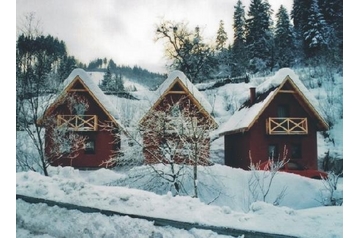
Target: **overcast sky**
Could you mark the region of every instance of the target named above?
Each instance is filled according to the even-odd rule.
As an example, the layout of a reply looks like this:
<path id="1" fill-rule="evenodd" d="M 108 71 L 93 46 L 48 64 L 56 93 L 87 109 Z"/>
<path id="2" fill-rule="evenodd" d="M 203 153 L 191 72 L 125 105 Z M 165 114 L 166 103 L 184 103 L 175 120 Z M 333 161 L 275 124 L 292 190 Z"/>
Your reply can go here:
<path id="1" fill-rule="evenodd" d="M 230 41 L 232 41 L 232 30 L 234 7 L 238 0 L 118 0 L 60 0 L 16 0 L 16 26 L 23 25 L 24 21 L 24 16 L 30 12 L 34 12 L 36 19 L 40 21 L 40 27 L 45 35 L 49 34 L 65 42 L 69 53 L 82 62 L 88 64 L 91 59 L 100 58 L 114 59 L 115 63 L 133 66 L 137 65 L 154 72 L 166 73 L 163 45 L 162 41 L 154 42 L 155 32 L 155 25 L 159 24 L 161 20 L 187 21 L 191 30 L 198 26 L 204 30 L 205 37 L 209 40 L 215 40 L 220 20 L 224 20 L 224 25 Z M 282 3 L 291 12 L 293 0 L 268 0 L 275 12 Z M 247 12 L 251 0 L 242 0 Z"/>

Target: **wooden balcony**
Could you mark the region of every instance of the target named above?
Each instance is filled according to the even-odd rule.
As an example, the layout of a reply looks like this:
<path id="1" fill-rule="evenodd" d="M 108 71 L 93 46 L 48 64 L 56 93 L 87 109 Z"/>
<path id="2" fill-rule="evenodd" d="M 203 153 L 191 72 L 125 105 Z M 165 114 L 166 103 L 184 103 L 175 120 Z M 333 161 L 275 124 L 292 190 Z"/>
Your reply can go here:
<path id="1" fill-rule="evenodd" d="M 267 134 L 272 135 L 303 135 L 308 134 L 308 129 L 307 118 L 275 118 L 271 117 L 267 119 L 266 124 L 266 128 Z"/>
<path id="2" fill-rule="evenodd" d="M 69 130 L 80 131 L 97 131 L 98 129 L 98 120 L 96 115 L 58 115 L 57 118 L 57 125 L 60 126 L 67 126 Z"/>

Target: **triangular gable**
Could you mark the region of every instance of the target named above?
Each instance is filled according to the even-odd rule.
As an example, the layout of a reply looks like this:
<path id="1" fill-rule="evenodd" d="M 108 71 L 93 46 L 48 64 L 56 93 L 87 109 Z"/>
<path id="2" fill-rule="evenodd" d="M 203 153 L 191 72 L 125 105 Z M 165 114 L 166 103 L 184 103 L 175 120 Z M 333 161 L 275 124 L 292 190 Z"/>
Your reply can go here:
<path id="1" fill-rule="evenodd" d="M 52 113 L 67 94 L 69 92 L 82 91 L 87 91 L 90 95 L 99 106 L 110 119 L 116 125 L 121 128 L 123 128 L 119 121 L 119 115 L 116 109 L 108 99 L 101 89 L 95 83 L 83 69 L 74 69 L 67 79 L 63 82 L 64 88 L 54 101 L 45 112 L 43 116 L 39 121 L 41 122 L 46 116 Z"/>
<path id="2" fill-rule="evenodd" d="M 213 110 L 210 104 L 206 99 L 203 94 L 199 92 L 199 91 L 188 79 L 183 72 L 177 70 L 170 73 L 168 77 L 160 86 L 156 91 L 154 97 L 152 105 L 147 113 L 144 115 L 140 121 L 141 124 L 145 119 L 160 103 L 164 99 L 166 95 L 171 94 L 182 94 L 187 95 L 190 100 L 198 107 L 201 113 L 202 113 L 213 122 L 217 128 L 218 124 L 215 119 L 211 116 L 210 112 Z"/>
<path id="3" fill-rule="evenodd" d="M 296 99 L 306 111 L 310 115 L 318 120 L 320 129 L 323 130 L 327 130 L 330 128 L 329 127 L 322 115 L 319 111 L 319 109 L 315 107 L 312 103 L 312 98 L 310 101 L 306 95 L 308 94 L 306 93 L 301 91 L 301 90 L 291 78 L 288 75 L 280 88 L 279 87 L 279 92 L 285 91 L 290 92 L 291 88 L 294 92 L 293 94 Z"/>
<path id="4" fill-rule="evenodd" d="M 72 85 L 72 86 L 70 90 L 76 91 L 76 90 L 80 91 L 83 90 L 88 91 L 84 84 L 82 80 L 80 80 L 82 81 L 79 80 L 75 81 Z"/>
<path id="5" fill-rule="evenodd" d="M 257 87 L 256 102 L 252 105 L 246 101 L 243 105 L 220 129 L 219 136 L 241 132 L 248 131 L 279 92 L 285 91 L 294 91 L 294 96 L 307 112 L 318 120 L 320 129 L 323 130 L 328 130 L 328 125 L 323 118 L 323 114 L 319 109 L 319 105 L 316 99 L 312 96 L 308 90 L 298 78 L 298 77 L 291 69 L 285 68 L 278 71 L 273 77 Z"/>
<path id="6" fill-rule="evenodd" d="M 178 82 L 176 82 L 172 87 L 170 90 L 170 92 L 173 92 L 182 93 L 186 92 L 185 88 Z"/>

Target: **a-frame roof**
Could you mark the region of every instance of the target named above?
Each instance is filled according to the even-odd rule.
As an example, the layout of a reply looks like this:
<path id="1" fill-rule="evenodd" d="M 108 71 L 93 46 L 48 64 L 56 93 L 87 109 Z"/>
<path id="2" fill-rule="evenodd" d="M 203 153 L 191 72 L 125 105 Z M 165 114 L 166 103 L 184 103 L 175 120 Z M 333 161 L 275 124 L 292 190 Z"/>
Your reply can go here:
<path id="1" fill-rule="evenodd" d="M 274 76 L 268 79 L 256 88 L 256 99 L 254 104 L 250 104 L 248 99 L 239 110 L 235 112 L 223 126 L 219 130 L 219 136 L 248 131 L 277 94 L 286 87 L 288 86 L 294 90 L 294 96 L 307 112 L 318 121 L 318 128 L 321 130 L 328 130 L 328 125 L 324 119 L 324 115 L 317 100 L 302 83 L 297 75 L 290 68 L 283 68 L 277 72 Z M 247 98 L 251 97 L 248 93 Z"/>
<path id="2" fill-rule="evenodd" d="M 72 89 L 79 84 L 83 87 L 85 91 L 87 91 L 98 104 L 110 119 L 114 123 L 121 128 L 123 128 L 119 120 L 120 119 L 118 110 L 116 109 L 96 83 L 91 79 L 87 72 L 82 69 L 78 68 L 72 71 L 68 78 L 64 80 L 63 85 L 63 89 L 61 93 L 56 97 L 53 103 L 49 107 L 44 114 L 43 117 L 45 117 L 50 114 L 63 99 L 67 94 Z"/>
<path id="3" fill-rule="evenodd" d="M 152 110 L 156 108 L 159 104 L 165 97 L 167 95 L 175 91 L 175 87 L 178 85 L 182 88 L 185 93 L 193 102 L 199 109 L 201 113 L 202 113 L 214 122 L 215 126 L 219 125 L 218 124 L 215 119 L 211 115 L 212 109 L 211 105 L 207 100 L 203 94 L 193 85 L 183 72 L 178 70 L 175 70 L 170 73 L 167 78 L 159 87 L 155 92 L 153 97 L 151 101 L 151 106 L 147 113 L 144 115 L 140 121 L 141 123 L 146 118 L 148 114 L 152 113 Z"/>

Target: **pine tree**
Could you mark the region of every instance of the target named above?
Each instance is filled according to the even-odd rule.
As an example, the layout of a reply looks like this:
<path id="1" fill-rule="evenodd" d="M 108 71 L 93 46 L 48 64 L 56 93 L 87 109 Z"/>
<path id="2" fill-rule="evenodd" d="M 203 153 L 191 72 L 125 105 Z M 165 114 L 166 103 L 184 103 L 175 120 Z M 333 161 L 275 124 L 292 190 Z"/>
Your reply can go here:
<path id="1" fill-rule="evenodd" d="M 104 73 L 103 79 L 101 83 L 100 88 L 105 91 L 109 91 L 112 83 L 112 74 L 109 67 L 108 66 L 105 75 Z"/>
<path id="2" fill-rule="evenodd" d="M 325 50 L 326 50 L 329 42 L 329 33 L 330 31 L 328 26 L 325 21 L 318 4 L 317 0 L 313 0 L 313 1 L 308 13 L 307 24 L 302 26 L 304 41 L 304 51 L 307 57 L 312 57 L 317 56 Z"/>
<path id="3" fill-rule="evenodd" d="M 321 9 L 324 18 L 329 28 L 327 29 L 331 30 L 329 37 L 330 37 L 329 42 L 329 52 L 331 52 L 335 59 L 342 62 L 343 56 L 343 0 L 319 0 L 318 3 Z"/>
<path id="4" fill-rule="evenodd" d="M 335 33 L 336 36 L 340 43 L 343 44 L 343 0 L 319 0 L 318 3 L 321 9 L 324 18 L 327 24 L 334 29 Z"/>
<path id="5" fill-rule="evenodd" d="M 70 71 L 71 73 L 73 69 L 77 67 L 77 63 L 76 59 L 72 56 L 68 56 L 64 55 L 62 59 L 59 66 L 58 71 L 59 78 L 60 80 L 64 80 L 68 75 Z"/>
<path id="6" fill-rule="evenodd" d="M 232 76 L 239 76 L 245 73 L 248 65 L 247 63 L 247 59 L 245 47 L 245 12 L 244 7 L 241 0 L 238 0 L 236 6 L 235 5 L 234 18 L 234 25 L 233 23 L 234 37 L 233 44 L 231 52 L 232 60 L 233 63 L 232 68 Z"/>
<path id="7" fill-rule="evenodd" d="M 108 67 L 112 70 L 116 69 L 118 67 L 116 65 L 112 59 L 110 59 L 108 63 Z"/>
<path id="8" fill-rule="evenodd" d="M 230 56 L 228 48 L 226 46 L 226 42 L 228 38 L 227 34 L 224 28 L 224 24 L 223 20 L 220 20 L 219 28 L 217 32 L 215 57 L 217 64 L 217 71 L 215 76 L 218 77 L 229 77 L 231 74 L 230 66 L 231 60 L 229 56 Z"/>
<path id="9" fill-rule="evenodd" d="M 221 51 L 224 49 L 226 45 L 226 41 L 228 40 L 228 37 L 226 32 L 224 28 L 224 24 L 223 20 L 220 20 L 219 28 L 217 32 L 216 45 L 216 50 Z"/>
<path id="10" fill-rule="evenodd" d="M 313 0 L 294 0 L 291 14 L 291 18 L 292 18 L 295 31 L 300 33 L 301 34 L 303 26 L 307 24 L 307 20 L 309 15 L 309 10 L 312 4 Z"/>
<path id="11" fill-rule="evenodd" d="M 250 60 L 250 68 L 254 73 L 260 71 L 268 69 L 272 69 L 274 61 L 273 56 L 274 45 L 273 42 L 272 25 L 271 14 L 272 12 L 271 7 L 267 0 L 252 0 L 249 8 L 248 17 L 246 21 L 247 31 L 246 43 L 246 47 L 248 51 L 248 56 Z"/>
<path id="12" fill-rule="evenodd" d="M 286 8 L 281 5 L 276 15 L 277 20 L 275 30 L 275 61 L 279 68 L 286 67 L 291 67 L 295 57 L 294 52 L 294 39 L 292 26 L 290 22 L 289 15 Z"/>
<path id="13" fill-rule="evenodd" d="M 124 87 L 122 75 L 122 74 L 117 72 L 115 73 L 114 82 L 114 90 L 117 92 L 122 92 L 124 91 Z"/>

